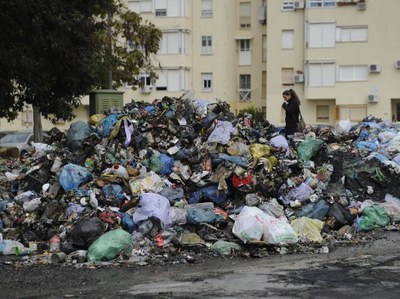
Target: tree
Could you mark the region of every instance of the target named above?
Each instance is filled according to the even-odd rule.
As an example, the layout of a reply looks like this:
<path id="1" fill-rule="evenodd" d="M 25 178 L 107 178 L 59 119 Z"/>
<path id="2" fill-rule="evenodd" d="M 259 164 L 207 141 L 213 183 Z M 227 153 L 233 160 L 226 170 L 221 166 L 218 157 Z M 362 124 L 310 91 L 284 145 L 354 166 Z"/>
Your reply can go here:
<path id="1" fill-rule="evenodd" d="M 79 105 L 82 96 L 87 94 L 95 88 L 104 86 L 106 71 L 111 64 L 116 76 L 115 86 L 121 85 L 122 80 L 132 82 L 131 78 L 138 74 L 143 67 L 148 67 L 150 54 L 158 50 L 158 44 L 161 34 L 152 24 L 141 24 L 141 18 L 135 14 L 126 12 L 118 0 L 93 0 L 89 1 L 73 0 L 66 1 L 56 0 L 39 0 L 35 1 L 16 0 L 0 2 L 0 38 L 1 42 L 0 47 L 0 117 L 5 117 L 10 121 L 15 119 L 26 103 L 33 106 L 35 141 L 41 141 L 41 115 L 54 123 L 59 119 L 73 120 L 73 108 Z M 116 38 L 112 39 L 113 46 L 111 49 L 106 42 L 107 23 L 108 15 L 120 17 L 112 18 L 115 34 L 120 38 L 133 38 L 139 51 L 123 51 L 123 45 L 119 45 Z M 155 34 L 152 40 L 147 34 Z"/>

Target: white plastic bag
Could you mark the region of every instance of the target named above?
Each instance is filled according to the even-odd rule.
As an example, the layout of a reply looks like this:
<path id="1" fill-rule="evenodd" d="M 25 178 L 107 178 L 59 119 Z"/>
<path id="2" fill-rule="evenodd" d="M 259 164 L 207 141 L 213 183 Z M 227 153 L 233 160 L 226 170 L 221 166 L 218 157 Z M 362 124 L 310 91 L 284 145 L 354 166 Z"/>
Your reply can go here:
<path id="1" fill-rule="evenodd" d="M 267 215 L 267 223 L 264 227 L 264 235 L 263 239 L 265 240 L 267 244 L 278 244 L 282 243 L 293 244 L 298 242 L 298 238 L 296 233 L 293 229 L 290 224 L 284 221 L 277 218 L 273 217 Z"/>
<path id="2" fill-rule="evenodd" d="M 340 135 L 348 134 L 351 128 L 351 124 L 350 120 L 341 120 L 339 121 L 338 121 L 335 127 L 335 132 Z"/>
<path id="3" fill-rule="evenodd" d="M 207 142 L 213 143 L 211 142 L 219 143 L 225 145 L 229 142 L 231 135 L 234 131 L 233 124 L 228 121 L 217 121 L 217 122 L 214 129 L 210 135 L 209 136 Z"/>
<path id="4" fill-rule="evenodd" d="M 232 233 L 245 243 L 252 241 L 260 241 L 264 233 L 264 226 L 268 223 L 267 215 L 263 211 L 256 207 L 251 207 L 245 206 L 241 211 L 233 226 Z"/>
<path id="5" fill-rule="evenodd" d="M 17 241 L 11 240 L 0 240 L 0 254 L 7 255 L 26 254 L 28 250 L 29 249 L 25 248 L 23 244 Z"/>
<path id="6" fill-rule="evenodd" d="M 133 215 L 133 222 L 136 223 L 147 219 L 151 217 L 157 217 L 161 221 L 164 226 L 168 223 L 169 218 L 169 214 L 170 204 L 169 200 L 165 197 L 155 193 L 143 193 L 140 198 L 139 206 L 136 210 Z"/>

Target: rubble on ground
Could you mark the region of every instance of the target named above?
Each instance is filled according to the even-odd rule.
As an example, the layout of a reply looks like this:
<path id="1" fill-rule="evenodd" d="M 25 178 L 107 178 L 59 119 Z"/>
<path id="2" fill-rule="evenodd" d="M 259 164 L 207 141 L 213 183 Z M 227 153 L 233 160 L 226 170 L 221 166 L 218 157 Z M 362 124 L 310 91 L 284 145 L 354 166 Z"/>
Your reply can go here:
<path id="1" fill-rule="evenodd" d="M 360 244 L 372 237 L 374 228 L 396 229 L 400 218 L 400 189 L 396 187 L 400 174 L 400 129 L 393 124 L 370 116 L 356 125 L 344 120 L 333 126 L 312 126 L 286 140 L 278 128 L 268 122 L 255 119 L 249 114 L 233 116 L 227 103 L 197 100 L 184 95 L 179 98 L 165 97 L 152 103 L 133 101 L 120 109 L 112 109 L 101 115 L 92 115 L 88 122 L 74 122 L 65 133 L 53 127 L 46 144 L 34 144 L 34 152 L 19 158 L 4 157 L 0 159 L 0 227 L 3 239 L 0 243 L 0 254 L 22 257 L 15 262 L 23 265 L 57 263 L 83 265 L 102 264 L 145 264 L 193 263 L 210 255 L 252 257 L 292 253 L 327 253 L 336 246 Z"/>

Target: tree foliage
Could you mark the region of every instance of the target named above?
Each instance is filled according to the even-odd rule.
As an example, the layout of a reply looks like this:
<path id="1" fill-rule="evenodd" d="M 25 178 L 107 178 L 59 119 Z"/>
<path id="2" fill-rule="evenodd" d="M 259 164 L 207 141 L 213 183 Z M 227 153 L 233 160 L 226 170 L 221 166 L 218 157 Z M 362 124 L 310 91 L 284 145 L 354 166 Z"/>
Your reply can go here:
<path id="1" fill-rule="evenodd" d="M 38 0 L 34 1 L 20 0 L 12 1 L 1 1 L 0 6 L 0 60 L 0 118 L 15 119 L 26 104 L 31 104 L 46 118 L 54 122 L 59 119 L 70 120 L 74 117 L 73 108 L 80 104 L 80 99 L 95 88 L 105 86 L 107 71 L 111 63 L 114 75 L 114 86 L 118 87 L 124 82 L 135 83 L 135 75 L 139 74 L 143 68 L 151 69 L 151 54 L 158 50 L 158 44 L 162 33 L 150 23 L 144 23 L 138 14 L 126 11 L 118 0 L 93 0 L 89 1 L 75 0 Z M 123 41 L 126 38 L 135 42 L 135 51 L 128 52 Z M 109 19 L 113 28 L 112 40 L 108 34 Z M 112 48 L 110 48 L 107 41 L 112 41 Z"/>

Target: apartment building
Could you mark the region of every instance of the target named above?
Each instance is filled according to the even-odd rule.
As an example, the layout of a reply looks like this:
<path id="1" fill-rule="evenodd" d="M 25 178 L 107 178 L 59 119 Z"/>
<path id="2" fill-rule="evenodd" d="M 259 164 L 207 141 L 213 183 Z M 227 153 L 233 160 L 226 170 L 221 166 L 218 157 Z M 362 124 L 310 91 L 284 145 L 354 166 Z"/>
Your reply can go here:
<path id="1" fill-rule="evenodd" d="M 143 18 L 152 22 L 162 31 L 163 37 L 157 59 L 160 65 L 158 69 L 158 79 L 154 82 L 150 82 L 147 74 L 142 74 L 145 85 L 141 90 L 133 91 L 127 86 L 124 95 L 125 99 L 151 100 L 165 96 L 178 97 L 186 90 L 192 90 L 198 99 L 221 100 L 229 102 L 232 111 L 238 113 L 241 109 L 251 107 L 265 108 L 266 96 L 266 1 L 258 0 L 199 0 L 195 1 L 181 0 L 126 0 L 129 9 L 140 14 Z"/>
<path id="2" fill-rule="evenodd" d="M 307 123 L 332 125 L 340 119 L 349 119 L 355 123 L 370 115 L 389 120 L 400 120 L 400 38 L 396 32 L 400 26 L 400 19 L 396 15 L 400 7 L 400 1 L 394 0 L 229 0 L 126 0 L 127 7 L 153 23 L 164 33 L 156 59 L 158 66 L 158 79 L 152 82 L 147 74 L 140 74 L 145 86 L 135 91 L 128 85 L 120 89 L 125 103 L 135 100 L 152 101 L 166 96 L 178 97 L 188 90 L 192 91 L 197 99 L 222 100 L 230 103 L 232 112 L 237 113 L 246 107 L 258 107 L 266 111 L 266 118 L 275 125 L 284 125 L 284 112 L 281 107 L 283 90 L 293 88 L 302 100 L 301 111 Z M 10 124 L 0 119 L 1 130 L 32 128 L 32 110 L 27 106 L 16 121 Z M 82 106 L 76 109 L 77 120 L 87 120 L 89 114 L 89 97 L 84 97 Z M 60 129 L 68 128 L 71 123 L 65 122 L 58 125 Z M 54 126 L 45 120 L 42 125 L 46 129 Z"/>
<path id="3" fill-rule="evenodd" d="M 159 52 L 156 58 L 158 79 L 152 82 L 147 74 L 140 74 L 144 87 L 133 91 L 131 86 L 125 86 L 118 91 L 123 92 L 123 99 L 125 103 L 135 100 L 152 101 L 166 96 L 171 97 L 180 97 L 186 90 L 194 93 L 196 99 L 220 100 L 229 102 L 231 106 L 231 111 L 238 114 L 241 109 L 255 107 L 265 110 L 266 94 L 266 0 L 125 0 L 129 9 L 140 14 L 144 20 L 150 21 L 162 31 L 163 35 Z M 7 130 L 32 127 L 32 111 L 28 105 L 19 118 L 9 125 L 5 120 L 0 120 L 1 129 Z M 81 120 L 86 121 L 89 115 L 89 97 L 84 97 L 83 105 L 75 110 L 77 117 L 74 121 Z M 52 124 L 44 120 L 43 125 L 44 129 L 52 128 Z M 68 128 L 70 124 L 67 122 L 58 124 L 61 129 Z M 129 48 L 131 42 L 126 41 Z"/>
<path id="4" fill-rule="evenodd" d="M 400 26 L 400 20 L 397 14 L 400 8 L 400 0 L 306 0 L 296 1 L 268 0 L 267 21 L 268 25 L 267 36 L 268 49 L 267 56 L 267 119 L 272 123 L 284 123 L 284 115 L 280 105 L 282 101 L 282 91 L 291 88 L 297 92 L 302 101 L 301 109 L 307 123 L 333 125 L 339 119 L 349 119 L 354 122 L 360 121 L 367 116 L 372 115 L 387 120 L 400 120 L 400 37 L 397 31 Z"/>

